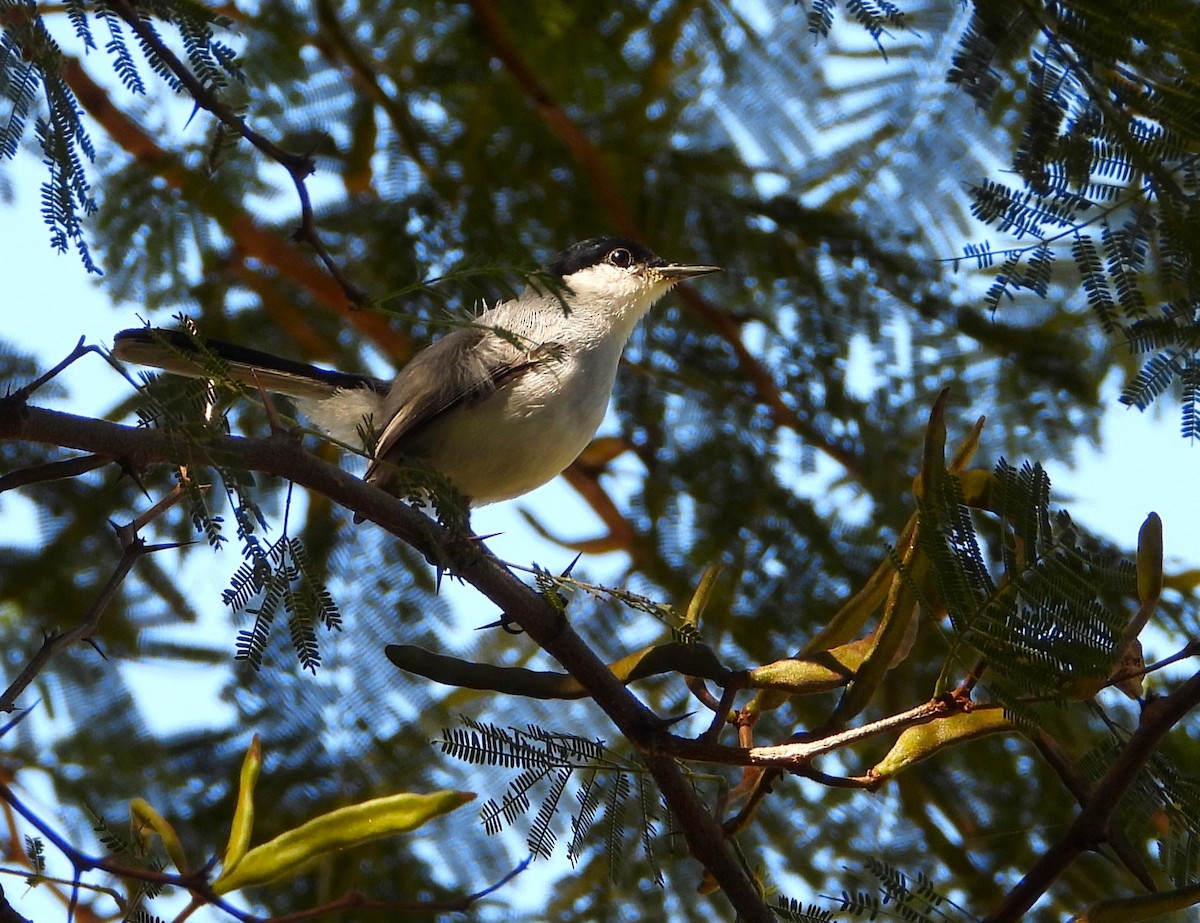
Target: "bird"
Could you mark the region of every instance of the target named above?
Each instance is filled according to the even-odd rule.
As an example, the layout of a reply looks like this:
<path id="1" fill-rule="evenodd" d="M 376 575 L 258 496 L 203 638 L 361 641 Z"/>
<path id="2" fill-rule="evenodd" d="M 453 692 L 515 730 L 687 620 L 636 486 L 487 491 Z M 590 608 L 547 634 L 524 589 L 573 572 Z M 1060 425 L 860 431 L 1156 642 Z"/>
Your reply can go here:
<path id="1" fill-rule="evenodd" d="M 722 270 L 718 266 L 668 262 L 637 241 L 604 235 L 577 242 L 546 262 L 542 280 L 532 279 L 518 296 L 487 308 L 468 326 L 457 327 L 419 352 L 390 380 L 320 368 L 218 340 L 204 340 L 204 348 L 227 363 L 233 378 L 294 399 L 315 427 L 346 443 L 361 443 L 364 431 L 377 434 L 364 479 L 392 493 L 405 489 L 397 469 L 407 461 L 428 465 L 449 480 L 474 508 L 518 497 L 553 479 L 574 461 L 591 441 L 608 408 L 622 351 L 638 322 L 676 283 Z M 204 367 L 193 334 L 143 327 L 118 332 L 112 353 L 118 359 L 192 377 L 213 377 Z"/>

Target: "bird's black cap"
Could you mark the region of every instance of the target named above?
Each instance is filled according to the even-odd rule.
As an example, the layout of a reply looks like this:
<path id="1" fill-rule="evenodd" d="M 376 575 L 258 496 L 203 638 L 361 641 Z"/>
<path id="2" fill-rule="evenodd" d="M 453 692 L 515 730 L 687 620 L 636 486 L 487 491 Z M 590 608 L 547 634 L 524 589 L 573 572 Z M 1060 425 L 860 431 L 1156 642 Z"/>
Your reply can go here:
<path id="1" fill-rule="evenodd" d="M 623 249 L 628 250 L 634 261 L 652 266 L 666 265 L 666 261 L 641 244 L 624 238 L 616 237 L 595 237 L 574 244 L 552 258 L 545 266 L 546 272 L 560 278 L 564 278 L 580 270 L 604 262 L 614 249 Z"/>

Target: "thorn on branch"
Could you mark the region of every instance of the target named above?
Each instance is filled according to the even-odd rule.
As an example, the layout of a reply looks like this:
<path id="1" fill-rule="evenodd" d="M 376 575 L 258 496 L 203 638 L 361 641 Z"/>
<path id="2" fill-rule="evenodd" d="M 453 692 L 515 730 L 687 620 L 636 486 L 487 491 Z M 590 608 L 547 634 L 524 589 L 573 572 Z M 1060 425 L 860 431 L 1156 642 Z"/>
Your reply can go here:
<path id="1" fill-rule="evenodd" d="M 500 628 L 507 633 L 513 635 L 519 635 L 524 633 L 524 629 L 513 619 L 503 615 L 500 619 L 476 627 L 475 631 L 481 631 L 496 628 Z"/>

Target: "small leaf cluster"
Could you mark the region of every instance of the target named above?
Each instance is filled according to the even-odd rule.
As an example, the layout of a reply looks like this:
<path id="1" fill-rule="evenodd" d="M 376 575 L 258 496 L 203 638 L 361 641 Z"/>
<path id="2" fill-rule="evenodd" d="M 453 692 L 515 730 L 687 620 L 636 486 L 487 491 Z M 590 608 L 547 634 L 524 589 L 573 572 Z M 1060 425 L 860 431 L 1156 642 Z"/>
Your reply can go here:
<path id="1" fill-rule="evenodd" d="M 562 591 L 571 590 L 582 590 L 597 599 L 606 598 L 614 600 L 634 611 L 649 614 L 663 624 L 671 631 L 673 640 L 683 643 L 691 643 L 699 639 L 699 633 L 695 626 L 684 623 L 673 605 L 624 588 L 588 583 L 572 578 L 569 573 L 570 569 L 558 576 L 536 565 L 534 569 L 536 586 L 543 597 L 561 611 L 565 611 L 565 598 Z"/>
<path id="2" fill-rule="evenodd" d="M 507 728 L 460 715 L 463 727 L 444 729 L 442 738 L 435 741 L 447 755 L 467 762 L 522 770 L 510 783 L 500 803 L 490 798 L 481 809 L 481 820 L 487 833 L 496 834 L 533 810 L 530 795 L 536 788 L 540 793 L 527 838 L 527 847 L 534 857 L 549 858 L 559 837 L 551 824 L 562 805 L 564 794 L 573 777 L 577 779 L 574 792 L 577 808 L 571 819 L 567 855 L 574 866 L 580 861 L 589 831 L 596 825 L 598 812 L 603 809 L 604 838 L 610 874 L 615 881 L 621 865 L 626 836 L 626 807 L 635 786 L 637 790 L 637 824 L 639 840 L 655 881 L 662 886 L 664 878 L 655 851 L 655 839 L 665 814 L 653 783 L 647 780 L 642 769 L 616 756 L 600 742 L 528 724 L 527 729 Z"/>
<path id="3" fill-rule="evenodd" d="M 83 222 L 98 210 L 84 164 L 95 161 L 96 150 L 82 122 L 82 109 L 69 77 L 74 66 L 52 34 L 34 0 L 3 0 L 0 4 L 0 97 L 10 105 L 7 119 L 0 123 L 0 160 L 16 157 L 32 115 L 34 134 L 48 174 L 41 191 L 42 216 L 51 233 L 51 245 L 60 253 L 74 247 L 87 271 L 100 274 L 84 234 Z M 210 91 L 221 91 L 231 78 L 243 79 L 233 49 L 215 37 L 213 27 L 224 21 L 200 4 L 184 0 L 129 3 L 124 18 L 116 5 L 102 4 L 92 10 L 80 0 L 66 0 L 65 9 L 74 34 L 88 51 L 98 48 L 91 23 L 101 22 L 109 37 L 104 47 L 124 88 L 140 96 L 147 92 L 127 40 L 128 17 L 136 17 L 138 45 L 146 61 L 174 92 L 181 93 L 184 88 L 177 74 L 145 36 L 158 36 L 155 20 L 173 26 L 180 38 L 191 73 Z"/>
<path id="4" fill-rule="evenodd" d="M 167 867 L 158 855 L 148 855 L 142 842 L 130 839 L 115 830 L 105 817 L 89 810 L 92 820 L 92 828 L 98 839 L 110 856 L 122 862 L 160 872 Z M 142 905 L 142 901 L 151 901 L 163 893 L 165 886 L 159 883 L 139 880 L 131 883 L 133 887 L 128 897 L 128 919 L 155 920 Z"/>
<path id="5" fill-rule="evenodd" d="M 1105 332 L 1124 341 L 1146 361 L 1122 394 L 1122 402 L 1143 408 L 1171 386 L 1182 387 L 1185 436 L 1199 435 L 1196 410 L 1197 304 L 1200 299 L 1200 184 L 1196 167 L 1200 148 L 1200 57 L 1188 26 L 1195 9 L 1188 3 L 1130 7 L 1082 2 L 1043 2 L 1021 5 L 987 2 L 974 4 L 971 20 L 959 43 L 950 77 L 986 110 L 1007 111 L 1023 97 L 1020 137 L 1011 159 L 1017 183 L 984 179 L 970 187 L 973 216 L 1017 244 L 996 248 L 988 241 L 966 244 L 963 254 L 985 269 L 1002 259 L 984 303 L 992 309 L 1024 290 L 1046 299 L 1052 282 L 1064 282 L 1070 266 L 1090 309 Z"/>
<path id="6" fill-rule="evenodd" d="M 970 509 L 963 501 L 960 481 L 949 476 L 938 479 L 937 488 L 920 505 L 920 543 L 930 559 L 940 605 L 945 607 L 955 638 L 950 664 L 971 666 L 967 651 L 987 661 L 989 689 L 1013 714 L 1022 714 L 1022 697 L 1059 697 L 1069 683 L 1081 678 L 1106 679 L 1113 664 L 1117 638 L 1127 617 L 1113 601 L 1135 594 L 1137 577 L 1131 564 L 1091 548 L 1065 512 L 1053 513 L 1050 507 L 1050 479 L 1040 464 L 1027 462 L 1017 469 L 1001 459 L 996 467 L 992 504 L 1002 526 L 999 538 L 1000 575 L 995 577 Z"/>
<path id="7" fill-rule="evenodd" d="M 264 548 L 255 535 L 243 535 L 244 561 L 233 576 L 230 587 L 222 593 L 225 604 L 236 611 L 245 611 L 255 618 L 252 628 L 238 633 L 236 659 L 249 662 L 256 670 L 261 667 L 273 625 L 281 610 L 287 614 L 291 644 L 301 666 L 315 673 L 321 662 L 316 632 L 317 625 L 322 625 L 328 630 L 340 629 L 342 622 L 338 607 L 313 565 L 302 541 L 285 534 Z"/>
<path id="8" fill-rule="evenodd" d="M 848 19 L 868 33 L 882 51 L 881 38 L 891 30 L 907 29 L 904 9 L 886 0 L 845 0 L 844 5 Z M 813 0 L 808 6 L 807 18 L 809 31 L 818 37 L 828 37 L 833 26 L 838 0 Z"/>
<path id="9" fill-rule="evenodd" d="M 59 252 L 65 252 L 73 245 L 88 272 L 99 272 L 90 255 L 81 222 L 97 210 L 82 162 L 95 160 L 95 148 L 81 120 L 82 111 L 63 74 L 66 64 L 61 48 L 46 27 L 33 0 L 5 0 L 0 5 L 0 20 L 5 25 L 0 33 L 0 95 L 10 106 L 7 120 L 0 124 L 0 160 L 15 158 L 32 115 L 35 136 L 49 175 L 41 187 L 42 216 L 51 232 L 51 245 Z M 33 115 L 41 107 L 45 113 Z"/>
<path id="10" fill-rule="evenodd" d="M 965 918 L 952 903 L 947 901 L 925 874 L 918 872 L 912 878 L 893 866 L 871 857 L 864 864 L 866 873 L 877 883 L 875 891 L 842 892 L 839 911 L 852 917 L 873 920 L 886 913 L 890 917 L 918 923 L 952 923 Z"/>

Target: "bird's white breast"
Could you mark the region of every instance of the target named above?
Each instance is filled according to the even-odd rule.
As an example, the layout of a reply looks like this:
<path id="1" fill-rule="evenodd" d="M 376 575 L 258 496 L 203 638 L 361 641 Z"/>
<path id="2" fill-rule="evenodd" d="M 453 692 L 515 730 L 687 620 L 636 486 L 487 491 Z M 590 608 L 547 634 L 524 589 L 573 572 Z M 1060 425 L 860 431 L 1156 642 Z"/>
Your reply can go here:
<path id="1" fill-rule="evenodd" d="M 456 408 L 426 427 L 409 445 L 410 452 L 439 470 L 478 506 L 521 495 L 549 481 L 574 461 L 587 445 L 604 418 L 613 385 L 623 342 L 609 342 L 540 360 L 537 365 L 483 400 Z"/>

